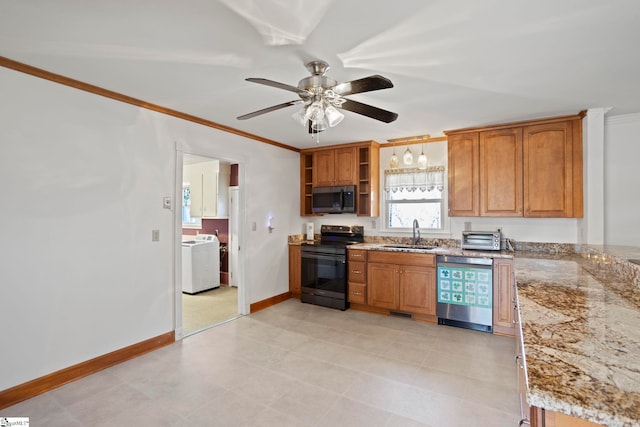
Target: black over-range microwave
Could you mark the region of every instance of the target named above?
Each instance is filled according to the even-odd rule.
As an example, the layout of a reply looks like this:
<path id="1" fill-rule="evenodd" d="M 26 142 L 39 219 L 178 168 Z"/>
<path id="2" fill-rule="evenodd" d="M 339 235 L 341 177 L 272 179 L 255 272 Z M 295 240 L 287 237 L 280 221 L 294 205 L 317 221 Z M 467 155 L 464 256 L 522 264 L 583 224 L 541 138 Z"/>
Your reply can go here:
<path id="1" fill-rule="evenodd" d="M 312 211 L 315 213 L 356 213 L 356 195 L 355 186 L 333 186 L 331 187 L 314 187 L 312 190 Z"/>

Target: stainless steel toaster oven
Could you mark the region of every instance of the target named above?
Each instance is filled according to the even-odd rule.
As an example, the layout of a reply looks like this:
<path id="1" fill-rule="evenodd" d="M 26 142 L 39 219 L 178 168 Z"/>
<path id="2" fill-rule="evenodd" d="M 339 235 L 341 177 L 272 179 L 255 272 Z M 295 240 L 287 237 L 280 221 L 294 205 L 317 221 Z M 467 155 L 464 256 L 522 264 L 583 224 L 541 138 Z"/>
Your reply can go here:
<path id="1" fill-rule="evenodd" d="M 461 245 L 462 249 L 486 250 L 497 251 L 501 250 L 501 232 L 497 231 L 463 231 Z"/>

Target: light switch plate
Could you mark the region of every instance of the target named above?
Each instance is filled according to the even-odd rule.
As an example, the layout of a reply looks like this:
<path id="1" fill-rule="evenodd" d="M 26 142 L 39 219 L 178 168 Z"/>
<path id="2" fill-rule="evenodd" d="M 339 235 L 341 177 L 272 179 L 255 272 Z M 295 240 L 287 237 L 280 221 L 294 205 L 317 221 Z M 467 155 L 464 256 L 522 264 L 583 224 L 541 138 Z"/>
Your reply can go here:
<path id="1" fill-rule="evenodd" d="M 156 242 L 159 241 L 159 230 L 155 229 L 156 230 L 152 230 L 152 241 Z"/>
<path id="2" fill-rule="evenodd" d="M 163 208 L 166 209 L 171 209 L 171 197 L 168 196 L 163 198 Z"/>

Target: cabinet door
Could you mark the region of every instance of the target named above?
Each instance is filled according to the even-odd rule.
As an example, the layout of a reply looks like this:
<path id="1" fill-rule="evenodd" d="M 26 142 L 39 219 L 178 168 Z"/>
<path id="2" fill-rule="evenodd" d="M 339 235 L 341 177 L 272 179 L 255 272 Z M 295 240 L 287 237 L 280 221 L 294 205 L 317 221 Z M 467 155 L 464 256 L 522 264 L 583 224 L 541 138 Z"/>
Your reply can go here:
<path id="1" fill-rule="evenodd" d="M 522 128 L 510 128 L 483 132 L 479 133 L 480 185 L 480 216 L 522 216 L 523 196 L 522 161 Z"/>
<path id="2" fill-rule="evenodd" d="M 356 185 L 356 153 L 355 148 L 351 147 L 346 148 L 341 148 L 335 149 L 334 178 L 334 185 Z"/>
<path id="3" fill-rule="evenodd" d="M 478 170 L 479 160 L 479 155 L 478 132 L 471 133 L 455 134 L 448 137 L 448 182 L 449 187 L 448 202 L 449 216 L 479 216 L 479 174 Z"/>
<path id="4" fill-rule="evenodd" d="M 514 282 L 513 260 L 509 259 L 500 259 L 498 258 L 494 260 L 493 270 L 494 290 L 494 308 L 493 313 L 494 333 L 502 335 L 515 336 L 515 322 L 514 311 L 515 299 L 513 282 Z"/>
<path id="5" fill-rule="evenodd" d="M 203 218 L 203 201 L 202 196 L 203 182 L 203 178 L 202 173 L 198 172 L 190 173 L 189 179 L 190 189 L 190 216 L 193 218 Z"/>
<path id="6" fill-rule="evenodd" d="M 218 213 L 218 173 L 211 170 L 206 170 L 202 172 L 202 217 L 216 217 Z"/>
<path id="7" fill-rule="evenodd" d="M 373 263 L 369 262 L 367 273 L 368 280 L 367 287 L 367 303 L 372 306 L 390 309 L 397 309 L 399 305 L 398 270 L 398 266 L 393 264 Z"/>
<path id="8" fill-rule="evenodd" d="M 292 294 L 292 296 L 299 298 L 301 293 L 301 247 L 298 245 L 289 245 L 289 290 Z"/>
<path id="9" fill-rule="evenodd" d="M 317 151 L 313 153 L 313 187 L 329 186 L 352 185 L 356 185 L 356 152 L 354 147 L 341 148 L 322 150 Z"/>
<path id="10" fill-rule="evenodd" d="M 434 268 L 408 265 L 402 265 L 400 268 L 399 282 L 400 294 L 400 310 L 415 313 L 431 315 L 436 315 L 436 273 Z"/>
<path id="11" fill-rule="evenodd" d="M 330 186 L 334 185 L 335 153 L 333 149 L 330 149 L 313 152 L 313 187 Z"/>
<path id="12" fill-rule="evenodd" d="M 524 160 L 524 217 L 582 217 L 582 153 L 580 121 L 564 121 L 558 122 L 525 127 L 523 136 Z"/>
<path id="13" fill-rule="evenodd" d="M 348 281 L 351 282 L 366 283 L 366 262 L 350 261 L 348 263 Z"/>

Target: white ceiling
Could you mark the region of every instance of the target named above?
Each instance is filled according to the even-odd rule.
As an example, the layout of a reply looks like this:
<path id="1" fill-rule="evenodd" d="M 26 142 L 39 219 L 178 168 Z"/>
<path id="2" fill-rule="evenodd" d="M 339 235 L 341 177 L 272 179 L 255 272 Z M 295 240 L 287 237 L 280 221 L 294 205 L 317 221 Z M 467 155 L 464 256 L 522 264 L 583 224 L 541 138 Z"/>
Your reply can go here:
<path id="1" fill-rule="evenodd" d="M 422 134 L 441 135 L 443 130 L 576 113 L 587 108 L 612 107 L 610 115 L 640 112 L 640 1 L 634 0 L 365 0 L 112 0 L 105 2 L 77 0 L 0 0 L 0 55 L 27 64 L 299 148 L 316 146 L 316 141 L 290 117 L 297 107 L 290 107 L 244 121 L 236 120 L 237 116 L 298 98 L 296 93 L 244 81 L 248 77 L 262 77 L 295 86 L 308 73 L 304 63 L 321 58 L 331 65 L 328 75 L 341 83 L 379 73 L 394 82 L 394 88 L 350 96 L 355 100 L 399 113 L 398 121 L 387 124 L 349 112 L 341 124 L 319 134 L 321 145 L 373 139 L 379 141 Z"/>

